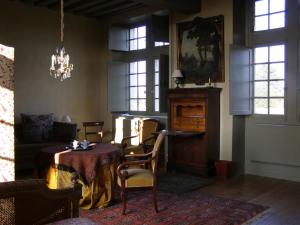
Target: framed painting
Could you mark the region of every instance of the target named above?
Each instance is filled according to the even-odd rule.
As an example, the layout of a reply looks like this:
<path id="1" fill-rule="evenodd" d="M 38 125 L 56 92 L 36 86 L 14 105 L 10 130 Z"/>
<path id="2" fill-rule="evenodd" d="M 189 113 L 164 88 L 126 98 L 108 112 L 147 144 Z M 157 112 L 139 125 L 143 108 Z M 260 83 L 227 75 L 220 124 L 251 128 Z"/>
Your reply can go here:
<path id="1" fill-rule="evenodd" d="M 224 15 L 216 16 L 215 17 L 205 18 L 196 17 L 194 20 L 177 24 L 178 46 L 178 67 L 182 72 L 184 76 L 184 82 L 186 83 L 205 84 L 209 79 L 213 82 L 224 82 Z"/>

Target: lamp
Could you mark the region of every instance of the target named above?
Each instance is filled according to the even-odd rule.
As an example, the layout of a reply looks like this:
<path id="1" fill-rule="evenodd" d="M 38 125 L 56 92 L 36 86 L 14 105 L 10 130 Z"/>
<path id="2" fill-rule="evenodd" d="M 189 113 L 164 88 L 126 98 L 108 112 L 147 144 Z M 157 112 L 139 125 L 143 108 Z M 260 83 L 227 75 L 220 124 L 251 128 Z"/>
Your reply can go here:
<path id="1" fill-rule="evenodd" d="M 176 69 L 177 70 L 174 70 L 172 74 L 172 78 L 173 78 L 177 86 L 175 87 L 178 88 L 179 88 L 179 84 L 181 83 L 181 78 L 182 80 L 183 76 L 180 70 Z"/>
<path id="2" fill-rule="evenodd" d="M 73 64 L 69 63 L 70 59 L 68 54 L 67 54 L 63 45 L 64 33 L 64 21 L 63 0 L 61 0 L 61 11 L 60 9 L 61 17 L 61 30 L 60 28 L 61 36 L 61 45 L 60 47 L 56 49 L 56 53 L 52 55 L 51 60 L 50 75 L 55 77 L 53 78 L 60 78 L 61 81 L 71 77 L 71 72 L 73 69 Z"/>

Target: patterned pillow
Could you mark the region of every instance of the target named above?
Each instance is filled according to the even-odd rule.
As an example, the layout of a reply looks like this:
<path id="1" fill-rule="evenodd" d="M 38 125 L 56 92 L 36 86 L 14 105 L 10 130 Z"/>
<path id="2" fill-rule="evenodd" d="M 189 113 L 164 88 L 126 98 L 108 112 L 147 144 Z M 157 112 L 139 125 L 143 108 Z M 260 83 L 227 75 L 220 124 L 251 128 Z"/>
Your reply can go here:
<path id="1" fill-rule="evenodd" d="M 34 143 L 52 139 L 53 133 L 52 134 L 53 126 L 53 119 L 54 115 L 52 114 L 40 115 L 33 115 L 21 114 L 22 125 L 23 129 L 23 137 L 25 142 L 27 142 Z"/>

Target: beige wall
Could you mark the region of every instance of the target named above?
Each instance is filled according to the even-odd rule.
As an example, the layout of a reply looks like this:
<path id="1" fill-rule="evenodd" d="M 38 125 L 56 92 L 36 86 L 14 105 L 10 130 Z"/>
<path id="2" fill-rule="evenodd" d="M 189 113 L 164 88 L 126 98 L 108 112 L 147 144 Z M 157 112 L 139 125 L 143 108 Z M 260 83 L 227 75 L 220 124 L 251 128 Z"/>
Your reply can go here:
<path id="1" fill-rule="evenodd" d="M 186 15 L 172 14 L 171 21 L 171 47 L 170 51 L 171 59 L 171 71 L 177 68 L 177 56 L 176 23 L 184 21 L 188 21 L 193 20 L 193 18 L 197 16 L 205 18 L 208 17 L 220 15 L 224 15 L 224 35 L 225 65 L 225 82 L 215 84 L 216 87 L 222 88 L 221 97 L 221 108 L 220 141 L 220 159 L 232 160 L 232 117 L 229 113 L 229 46 L 232 42 L 233 36 L 232 23 L 233 25 L 232 16 L 233 18 L 232 5 L 232 0 L 225 0 L 221 1 L 217 0 L 202 0 L 202 9 L 201 13 L 187 16 Z M 194 84 L 185 84 L 184 87 L 201 87 Z M 175 87 L 173 82 L 171 87 Z"/>
<path id="2" fill-rule="evenodd" d="M 15 114 L 18 122 L 20 113 L 54 113 L 59 121 L 64 114 L 69 115 L 74 122 L 81 126 L 81 121 L 101 120 L 105 120 L 105 129 L 111 128 L 111 117 L 107 110 L 107 88 L 106 64 L 108 57 L 106 28 L 101 22 L 88 19 L 81 17 L 70 15 L 65 15 L 65 46 L 66 50 L 70 55 L 70 59 L 74 66 L 71 78 L 62 82 L 49 76 L 50 57 L 56 48 L 60 44 L 59 23 L 59 17 L 58 12 L 46 9 L 34 7 L 20 3 L 6 0 L 1 0 L 0 7 L 0 43 L 11 46 L 15 48 Z"/>

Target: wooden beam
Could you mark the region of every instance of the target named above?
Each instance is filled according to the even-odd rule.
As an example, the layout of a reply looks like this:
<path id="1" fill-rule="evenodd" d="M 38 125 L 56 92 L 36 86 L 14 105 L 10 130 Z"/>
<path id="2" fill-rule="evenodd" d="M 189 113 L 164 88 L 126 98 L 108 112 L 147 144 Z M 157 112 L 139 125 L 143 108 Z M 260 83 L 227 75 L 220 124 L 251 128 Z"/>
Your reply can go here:
<path id="1" fill-rule="evenodd" d="M 196 13 L 201 11 L 201 0 L 132 0 L 138 2 L 143 3 L 149 6 L 154 6 L 159 7 L 163 9 L 168 9 L 174 11 L 185 13 Z"/>
<path id="2" fill-rule="evenodd" d="M 137 3 L 136 2 L 132 3 L 126 3 L 128 2 L 121 4 L 113 5 L 110 7 L 106 7 L 105 9 L 97 11 L 92 14 L 88 14 L 88 16 L 98 17 L 97 18 L 104 16 L 102 15 L 109 15 L 115 13 L 120 13 L 120 14 L 125 11 L 129 11 L 143 6 L 143 4 Z"/>
<path id="3" fill-rule="evenodd" d="M 126 0 L 116 0 L 112 1 L 108 1 L 104 2 L 101 4 L 97 6 L 84 10 L 80 11 L 80 13 L 82 13 L 86 15 L 93 15 L 95 13 L 99 12 L 99 11 L 104 9 L 110 6 L 115 5 L 119 5 L 123 3 L 124 2 L 129 2 Z"/>
<path id="4" fill-rule="evenodd" d="M 91 8 L 103 3 L 106 0 L 90 0 L 92 1 L 87 1 L 77 4 L 71 5 L 67 7 L 65 7 L 66 10 L 70 12 L 74 12 L 89 8 Z"/>
<path id="5" fill-rule="evenodd" d="M 47 6 L 48 8 L 49 5 L 58 4 L 59 2 L 59 0 L 38 0 L 40 1 L 37 1 L 36 0 L 35 5 L 40 6 Z"/>

